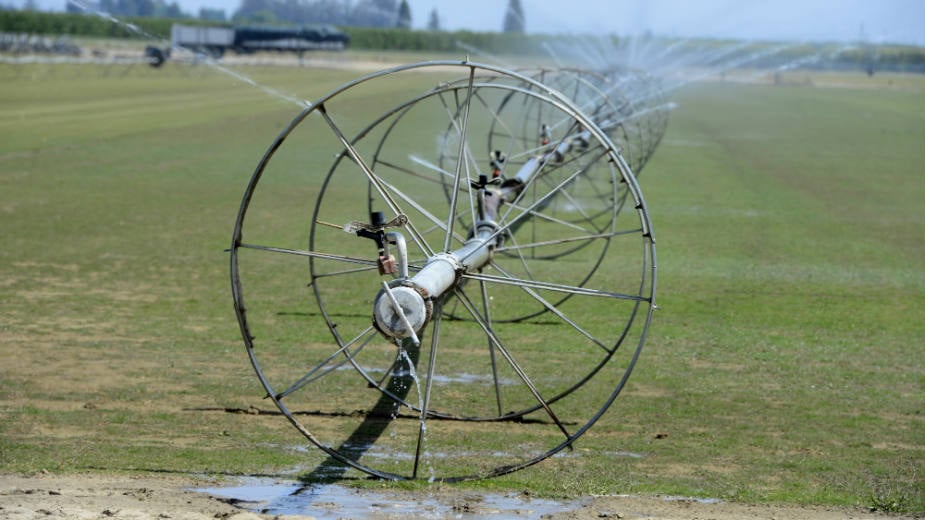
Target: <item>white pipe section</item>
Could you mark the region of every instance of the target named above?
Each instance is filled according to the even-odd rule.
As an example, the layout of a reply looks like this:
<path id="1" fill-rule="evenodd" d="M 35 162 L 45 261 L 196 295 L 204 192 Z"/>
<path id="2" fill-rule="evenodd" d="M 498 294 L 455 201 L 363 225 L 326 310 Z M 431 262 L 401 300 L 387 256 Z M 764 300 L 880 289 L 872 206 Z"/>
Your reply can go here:
<path id="1" fill-rule="evenodd" d="M 415 332 L 420 330 L 426 324 L 428 309 L 425 299 L 435 299 L 440 297 L 452 288 L 462 274 L 471 270 L 477 270 L 489 263 L 498 237 L 488 240 L 494 233 L 496 226 L 488 222 L 479 224 L 477 236 L 470 239 L 460 248 L 448 253 L 439 253 L 431 257 L 420 271 L 409 279 L 401 281 L 399 286 L 393 288 L 386 294 L 386 289 L 382 289 L 376 298 L 374 306 L 374 318 L 378 329 L 388 336 L 395 338 L 416 338 Z M 408 324 L 413 325 L 409 331 Z"/>

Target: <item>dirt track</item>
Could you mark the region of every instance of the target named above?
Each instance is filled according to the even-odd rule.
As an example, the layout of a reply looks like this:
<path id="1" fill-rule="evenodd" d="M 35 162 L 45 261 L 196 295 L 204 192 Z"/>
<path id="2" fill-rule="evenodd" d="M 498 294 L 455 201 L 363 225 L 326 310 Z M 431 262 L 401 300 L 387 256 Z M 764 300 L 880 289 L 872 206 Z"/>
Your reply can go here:
<path id="1" fill-rule="evenodd" d="M 125 477 L 88 475 L 64 476 L 42 475 L 29 477 L 0 475 L 0 519 L 31 519 L 44 518 L 67 519 L 104 518 L 146 520 L 175 518 L 188 519 L 224 518 L 233 520 L 331 518 L 348 518 L 337 513 L 337 504 L 333 502 L 308 516 L 256 514 L 247 510 L 259 510 L 260 504 L 212 496 L 192 489 L 218 486 L 218 483 L 186 477 Z M 564 504 L 561 512 L 542 514 L 528 510 L 500 511 L 484 503 L 470 492 L 459 493 L 443 488 L 434 493 L 411 495 L 405 492 L 392 494 L 396 501 L 426 501 L 430 504 L 447 504 L 451 513 L 445 514 L 434 506 L 421 508 L 420 514 L 397 513 L 379 491 L 369 500 L 368 515 L 348 517 L 376 520 L 412 518 L 512 519 L 585 520 L 605 518 L 679 520 L 709 519 L 720 520 L 785 519 L 816 520 L 914 518 L 882 515 L 858 510 L 830 508 L 800 508 L 789 506 L 747 505 L 724 503 L 705 503 L 688 500 L 669 500 L 657 497 L 631 497 L 617 496 L 595 497 Z M 363 491 L 359 491 L 361 503 Z"/>

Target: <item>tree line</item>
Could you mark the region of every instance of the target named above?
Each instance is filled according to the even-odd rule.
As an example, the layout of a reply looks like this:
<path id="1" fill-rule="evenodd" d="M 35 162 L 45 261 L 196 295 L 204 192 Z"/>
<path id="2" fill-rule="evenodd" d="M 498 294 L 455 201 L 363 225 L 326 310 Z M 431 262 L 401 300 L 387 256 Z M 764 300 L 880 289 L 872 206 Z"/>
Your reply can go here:
<path id="1" fill-rule="evenodd" d="M 411 29 L 413 20 L 411 10 L 407 0 L 241 0 L 240 6 L 231 18 L 235 23 L 286 23 L 299 25 L 304 24 L 325 24 L 355 27 Z M 503 14 L 502 32 L 520 34 L 525 33 L 525 17 L 520 0 L 509 0 L 505 10 L 498 14 Z M 427 29 L 431 31 L 441 31 L 441 21 L 437 8 L 433 8 L 428 15 Z"/>
<path id="2" fill-rule="evenodd" d="M 406 0 L 402 0 L 401 4 L 395 0 L 360 0 L 353 2 L 346 0 L 242 0 L 240 6 L 231 19 L 238 23 L 286 23 L 298 25 L 311 24 L 327 24 L 340 26 L 410 28 L 411 24 L 411 12 Z"/>
<path id="3" fill-rule="evenodd" d="M 198 14 L 191 14 L 183 11 L 177 0 L 67 0 L 65 11 L 74 14 L 88 14 L 99 12 L 119 17 L 154 17 L 180 19 L 197 18 L 201 20 L 222 22 L 229 21 L 238 24 L 286 24 L 291 25 L 324 24 L 340 26 L 412 29 L 412 12 L 407 0 L 241 0 L 238 8 L 229 17 L 223 9 L 201 7 Z M 507 8 L 503 12 L 502 32 L 525 33 L 525 19 L 520 0 L 508 0 Z M 442 23 L 437 8 L 433 8 L 428 15 L 427 30 L 438 31 L 442 29 Z M 36 0 L 24 0 L 24 11 L 38 11 Z M 15 10 L 10 6 L 0 3 L 0 10 Z"/>
<path id="4" fill-rule="evenodd" d="M 391 27 L 337 26 L 350 36 L 350 47 L 356 49 L 449 52 L 460 52 L 460 43 L 491 53 L 542 54 L 542 43 L 558 39 L 568 40 L 569 36 L 551 36 L 493 32 L 421 30 L 408 30 Z M 138 36 L 121 24 L 114 23 L 102 17 L 71 13 L 53 13 L 17 10 L 0 10 L 0 31 L 19 33 L 96 37 L 129 38 Z M 189 25 L 228 26 L 232 24 L 213 21 L 132 16 L 119 18 L 139 28 L 143 33 L 162 40 L 169 40 L 172 24 L 179 22 Z"/>
<path id="5" fill-rule="evenodd" d="M 576 36 L 529 34 L 510 32 L 496 32 L 409 30 L 392 27 L 362 27 L 342 25 L 338 27 L 350 36 L 350 46 L 355 49 L 440 52 L 460 52 L 467 45 L 489 54 L 513 54 L 546 56 L 545 45 L 574 43 Z M 803 68 L 881 71 L 889 70 L 925 73 L 925 50 L 921 47 L 898 45 L 869 46 L 846 49 L 834 44 L 813 44 L 800 46 L 791 46 L 781 52 L 772 53 L 759 60 L 742 60 L 748 68 L 771 69 L 798 64 Z M 0 10 L 0 31 L 41 35 L 62 35 L 123 38 L 138 37 L 122 25 L 114 23 L 102 17 L 71 13 L 53 13 L 18 10 Z M 744 48 L 737 42 L 710 40 L 694 40 L 680 43 L 667 38 L 658 46 L 666 48 L 675 43 L 698 46 L 707 54 L 722 47 L 736 50 L 732 53 L 723 53 L 723 63 L 736 63 L 739 55 L 759 54 L 761 44 L 753 44 Z M 171 25 L 179 20 L 165 17 L 126 17 L 125 21 L 139 27 L 144 33 L 163 40 L 169 40 Z M 183 20 L 184 24 L 213 25 L 230 25 L 216 22 Z M 621 41 L 619 37 L 611 36 L 613 48 L 619 48 Z M 776 44 L 766 43 L 769 49 Z"/>

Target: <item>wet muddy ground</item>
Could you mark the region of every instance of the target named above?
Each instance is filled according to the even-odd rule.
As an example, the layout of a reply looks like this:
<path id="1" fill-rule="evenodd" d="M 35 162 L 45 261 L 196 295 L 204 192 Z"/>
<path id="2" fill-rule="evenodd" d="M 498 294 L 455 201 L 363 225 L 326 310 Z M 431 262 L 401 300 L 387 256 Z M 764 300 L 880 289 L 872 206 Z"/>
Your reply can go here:
<path id="1" fill-rule="evenodd" d="M 910 519 L 915 517 L 888 516 L 857 509 L 737 504 L 719 501 L 657 496 L 590 496 L 564 501 L 540 499 L 525 493 L 517 495 L 475 494 L 469 490 L 457 491 L 451 486 L 437 486 L 426 492 L 384 491 L 359 490 L 337 485 L 302 488 L 296 481 L 252 478 L 233 480 L 213 480 L 190 476 L 159 476 L 67 475 L 40 474 L 32 476 L 0 475 L 0 519 L 67 519 L 106 518 L 148 520 L 174 519 L 291 520 L 363 519 L 378 520 L 415 518 L 430 519 L 495 519 L 587 520 L 603 518 L 681 520 L 708 519 L 723 520 L 792 519 L 796 520 L 883 519 Z"/>

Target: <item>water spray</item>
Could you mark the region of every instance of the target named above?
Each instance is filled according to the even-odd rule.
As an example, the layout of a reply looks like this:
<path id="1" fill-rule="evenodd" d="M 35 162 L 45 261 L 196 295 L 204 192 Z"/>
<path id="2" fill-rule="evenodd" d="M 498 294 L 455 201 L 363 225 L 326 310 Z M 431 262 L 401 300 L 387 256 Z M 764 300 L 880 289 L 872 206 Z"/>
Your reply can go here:
<path id="1" fill-rule="evenodd" d="M 89 14 L 105 19 L 122 27 L 134 34 L 152 42 L 161 42 L 162 47 L 150 46 L 146 47 L 144 61 L 152 65 L 160 66 L 169 57 L 183 54 L 194 57 L 197 63 L 201 63 L 217 71 L 260 90 L 274 98 L 302 107 L 310 105 L 309 101 L 303 100 L 274 88 L 259 83 L 243 73 L 236 71 L 222 65 L 212 58 L 183 47 L 174 45 L 148 33 L 136 25 L 117 18 L 106 12 L 98 10 L 79 0 L 66 0 Z"/>

